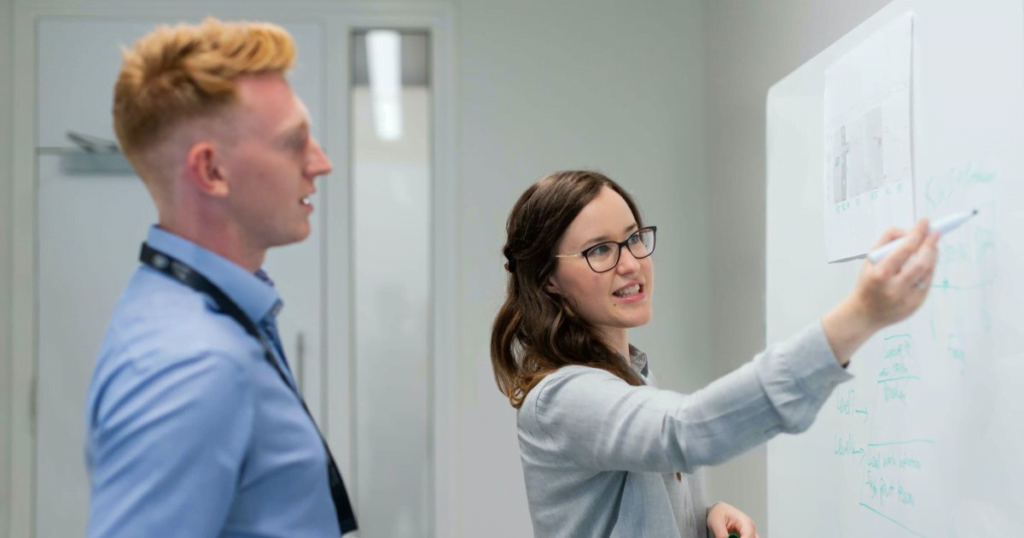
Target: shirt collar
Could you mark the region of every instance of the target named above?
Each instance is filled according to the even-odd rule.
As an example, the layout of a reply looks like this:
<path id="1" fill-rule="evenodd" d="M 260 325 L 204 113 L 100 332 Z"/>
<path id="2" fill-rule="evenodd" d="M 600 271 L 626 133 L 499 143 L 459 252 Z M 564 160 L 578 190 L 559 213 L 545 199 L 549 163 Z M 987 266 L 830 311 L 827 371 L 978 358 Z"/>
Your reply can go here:
<path id="1" fill-rule="evenodd" d="M 255 274 L 219 255 L 179 236 L 166 231 L 154 225 L 150 228 L 146 242 L 152 247 L 190 266 L 223 291 L 249 317 L 256 322 L 261 322 L 268 316 L 276 316 L 283 306 L 277 290 L 273 287 L 273 283 L 262 269 Z"/>
<path id="2" fill-rule="evenodd" d="M 646 354 L 632 345 L 629 345 L 630 357 L 630 364 L 633 369 L 645 378 L 648 376 L 649 369 L 648 368 L 648 359 Z"/>

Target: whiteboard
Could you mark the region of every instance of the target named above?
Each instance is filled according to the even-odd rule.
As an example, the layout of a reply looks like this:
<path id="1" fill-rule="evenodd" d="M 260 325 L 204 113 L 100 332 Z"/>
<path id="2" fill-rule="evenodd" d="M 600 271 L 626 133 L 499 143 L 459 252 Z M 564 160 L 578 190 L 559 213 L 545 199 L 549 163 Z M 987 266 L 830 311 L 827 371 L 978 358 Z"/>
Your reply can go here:
<path id="1" fill-rule="evenodd" d="M 928 300 L 913 317 L 876 335 L 853 358 L 850 368 L 856 379 L 838 387 L 826 402 L 813 426 L 805 434 L 780 436 L 768 444 L 768 536 L 772 538 L 834 537 L 946 537 L 1018 535 L 1024 521 L 1024 358 L 1024 173 L 1024 12 L 1020 0 L 951 1 L 897 0 L 771 88 L 767 102 L 766 326 L 768 343 L 784 339 L 825 313 L 851 291 L 862 262 L 826 263 L 823 223 L 823 97 L 826 67 L 886 24 L 910 11 L 913 17 L 912 146 L 914 207 L 916 215 L 937 218 L 972 207 L 982 210 L 977 219 L 940 241 L 940 259 Z"/>

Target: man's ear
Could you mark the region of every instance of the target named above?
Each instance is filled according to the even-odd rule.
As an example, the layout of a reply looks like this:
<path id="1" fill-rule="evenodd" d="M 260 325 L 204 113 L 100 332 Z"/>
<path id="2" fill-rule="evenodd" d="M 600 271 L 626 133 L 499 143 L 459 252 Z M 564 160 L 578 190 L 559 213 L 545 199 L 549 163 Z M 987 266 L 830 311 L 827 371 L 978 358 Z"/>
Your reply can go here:
<path id="1" fill-rule="evenodd" d="M 223 197 L 228 194 L 229 188 L 223 168 L 219 162 L 220 158 L 216 146 L 208 142 L 200 142 L 195 144 L 189 149 L 186 162 L 187 176 L 198 190 L 203 193 L 215 197 Z"/>

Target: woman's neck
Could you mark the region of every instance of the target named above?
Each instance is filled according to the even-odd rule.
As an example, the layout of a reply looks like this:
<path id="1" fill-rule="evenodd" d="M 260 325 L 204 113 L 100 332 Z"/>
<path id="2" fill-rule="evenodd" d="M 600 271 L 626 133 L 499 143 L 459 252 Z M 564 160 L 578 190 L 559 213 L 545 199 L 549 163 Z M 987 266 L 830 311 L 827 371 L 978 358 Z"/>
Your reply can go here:
<path id="1" fill-rule="evenodd" d="M 615 351 L 622 355 L 626 360 L 631 362 L 631 355 L 629 350 L 628 335 L 628 330 L 624 328 L 602 328 L 601 331 L 607 343 Z"/>

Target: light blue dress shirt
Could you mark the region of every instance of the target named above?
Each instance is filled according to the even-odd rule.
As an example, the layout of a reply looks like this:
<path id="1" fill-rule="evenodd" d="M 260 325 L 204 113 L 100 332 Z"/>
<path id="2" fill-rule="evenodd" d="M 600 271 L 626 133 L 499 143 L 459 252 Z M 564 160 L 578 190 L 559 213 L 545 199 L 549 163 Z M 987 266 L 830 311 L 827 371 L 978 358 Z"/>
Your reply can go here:
<path id="1" fill-rule="evenodd" d="M 88 394 L 86 456 L 92 486 L 88 537 L 338 537 L 340 533 L 327 479 L 327 457 L 319 435 L 296 395 L 265 358 L 262 346 L 231 318 L 217 312 L 209 298 L 144 265 L 134 273 L 116 308 L 101 348 Z M 273 324 L 282 304 L 273 286 L 225 258 L 153 226 L 147 240 L 150 246 L 182 261 L 207 277 L 265 331 Z M 274 355 L 295 385 L 278 348 Z"/>

